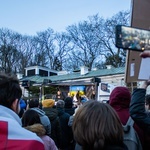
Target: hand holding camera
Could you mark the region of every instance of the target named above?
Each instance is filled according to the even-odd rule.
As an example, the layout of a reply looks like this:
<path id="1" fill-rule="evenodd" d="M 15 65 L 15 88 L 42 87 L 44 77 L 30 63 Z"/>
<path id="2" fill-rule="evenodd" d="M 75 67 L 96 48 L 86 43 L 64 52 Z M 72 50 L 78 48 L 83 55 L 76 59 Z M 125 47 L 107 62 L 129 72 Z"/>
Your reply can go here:
<path id="1" fill-rule="evenodd" d="M 116 47 L 121 48 L 125 50 L 130 50 L 139 51 L 150 50 L 150 31 L 148 30 L 140 29 L 126 26 L 118 25 L 116 27 Z"/>

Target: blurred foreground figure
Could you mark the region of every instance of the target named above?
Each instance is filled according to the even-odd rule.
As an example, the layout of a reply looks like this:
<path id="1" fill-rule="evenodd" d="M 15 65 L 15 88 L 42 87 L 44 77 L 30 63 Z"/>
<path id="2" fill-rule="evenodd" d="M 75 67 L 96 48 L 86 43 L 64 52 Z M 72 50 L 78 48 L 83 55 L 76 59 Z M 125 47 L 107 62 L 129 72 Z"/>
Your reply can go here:
<path id="1" fill-rule="evenodd" d="M 29 131 L 23 128 L 22 129 L 22 125 L 20 117 L 18 116 L 20 109 L 20 99 L 22 95 L 22 91 L 20 87 L 18 79 L 14 76 L 12 76 L 0 73 L 0 149 L 15 150 L 23 150 L 21 149 L 33 150 L 33 148 L 37 150 L 44 150 L 44 146 L 42 141 L 36 134 Z"/>
<path id="2" fill-rule="evenodd" d="M 99 101 L 88 101 L 82 105 L 78 110 L 74 118 L 72 127 L 75 140 L 82 148 L 82 150 L 125 150 L 128 148 L 124 145 L 123 140 L 123 130 L 122 125 L 118 116 L 114 109 L 108 104 L 97 102 Z"/>

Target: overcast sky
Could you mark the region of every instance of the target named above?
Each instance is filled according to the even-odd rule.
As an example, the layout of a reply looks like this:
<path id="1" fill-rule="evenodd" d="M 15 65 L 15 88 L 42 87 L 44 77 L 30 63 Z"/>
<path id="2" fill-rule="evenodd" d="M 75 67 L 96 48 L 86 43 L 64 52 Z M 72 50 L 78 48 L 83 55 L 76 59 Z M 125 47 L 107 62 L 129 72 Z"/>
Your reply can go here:
<path id="1" fill-rule="evenodd" d="M 92 16 L 96 14 L 105 18 L 111 17 L 120 11 L 125 10 L 130 10 L 131 6 L 131 0 L 0 0 L 0 28 L 7 28 L 22 34 L 33 35 L 37 34 L 36 33 L 36 32 L 43 31 L 49 28 L 51 28 L 55 31 L 60 32 L 65 31 L 66 27 L 75 23 L 77 24 L 80 21 L 87 20 L 88 16 Z"/>

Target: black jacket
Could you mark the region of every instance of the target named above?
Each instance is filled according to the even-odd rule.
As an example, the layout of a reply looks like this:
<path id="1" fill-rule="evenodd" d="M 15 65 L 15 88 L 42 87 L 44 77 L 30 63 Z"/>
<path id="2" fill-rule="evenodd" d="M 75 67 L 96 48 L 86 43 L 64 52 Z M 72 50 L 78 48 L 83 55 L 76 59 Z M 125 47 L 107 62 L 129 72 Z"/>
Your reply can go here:
<path id="1" fill-rule="evenodd" d="M 150 112 L 147 112 L 145 108 L 145 101 L 146 89 L 135 89 L 132 94 L 132 97 L 130 105 L 130 115 L 133 119 L 138 125 L 140 127 L 144 130 L 144 150 L 149 149 L 150 147 Z"/>
<path id="2" fill-rule="evenodd" d="M 75 109 L 77 108 L 73 107 L 71 108 L 65 108 L 65 112 L 69 114 L 69 115 L 73 115 L 75 113 Z"/>
<path id="3" fill-rule="evenodd" d="M 60 148 L 62 144 L 62 136 L 60 122 L 58 115 L 58 113 L 56 109 L 57 108 L 43 108 L 43 110 L 50 120 L 51 124 L 51 138 L 55 141 L 55 145 L 56 144 L 58 148 Z"/>
<path id="4" fill-rule="evenodd" d="M 70 144 L 73 140 L 73 135 L 71 127 L 68 126 L 68 123 L 70 116 L 69 114 L 65 112 L 63 108 L 57 108 L 58 112 L 58 114 L 60 121 L 62 133 L 63 138 L 62 141 L 62 147 L 60 148 L 67 148 L 71 145 Z"/>
<path id="5" fill-rule="evenodd" d="M 135 89 L 132 94 L 132 97 L 130 107 L 130 114 L 134 121 L 145 130 L 150 134 L 150 116 L 149 116 L 147 111 L 145 109 L 145 101 L 146 89 Z"/>
<path id="6" fill-rule="evenodd" d="M 127 146 L 124 144 L 122 145 L 107 145 L 102 149 L 105 150 L 128 150 Z M 75 150 L 82 150 L 82 147 L 77 143 L 76 142 Z"/>

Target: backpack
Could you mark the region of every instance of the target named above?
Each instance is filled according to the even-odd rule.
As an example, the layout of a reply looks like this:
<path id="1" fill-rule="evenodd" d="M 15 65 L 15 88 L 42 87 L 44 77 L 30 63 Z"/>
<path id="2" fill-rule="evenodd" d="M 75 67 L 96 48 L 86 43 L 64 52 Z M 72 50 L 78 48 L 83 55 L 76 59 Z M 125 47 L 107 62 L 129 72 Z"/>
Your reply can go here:
<path id="1" fill-rule="evenodd" d="M 127 125 L 121 125 L 123 126 L 124 134 L 124 144 L 127 146 L 128 150 L 141 150 L 143 149 L 139 138 L 138 135 L 133 126 L 134 122 L 132 118 L 130 116 L 126 124 Z"/>

